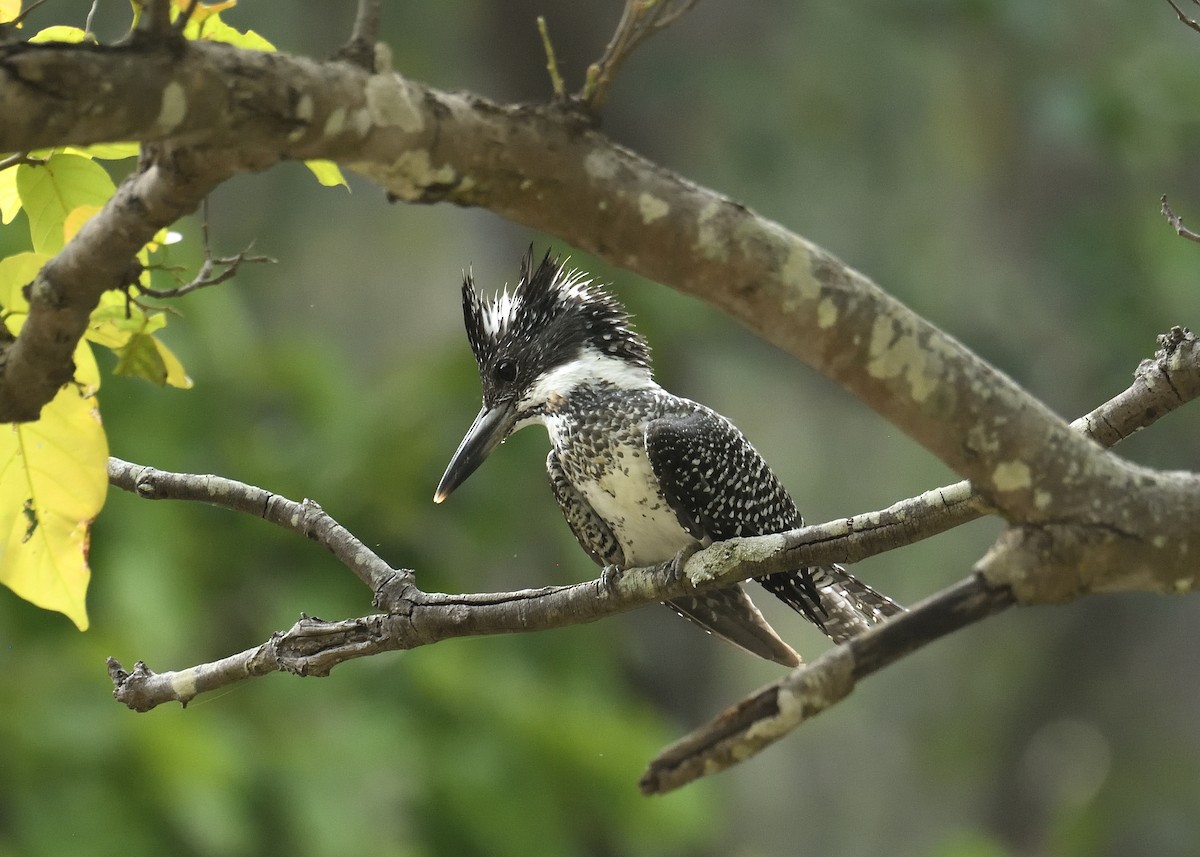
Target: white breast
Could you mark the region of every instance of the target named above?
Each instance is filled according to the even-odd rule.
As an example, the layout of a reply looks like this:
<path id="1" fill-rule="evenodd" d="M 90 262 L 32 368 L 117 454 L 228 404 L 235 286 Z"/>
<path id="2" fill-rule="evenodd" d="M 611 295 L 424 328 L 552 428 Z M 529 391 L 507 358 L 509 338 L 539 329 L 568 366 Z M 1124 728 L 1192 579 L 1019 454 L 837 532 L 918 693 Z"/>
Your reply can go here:
<path id="1" fill-rule="evenodd" d="M 671 559 L 679 550 L 695 541 L 679 524 L 673 511 L 661 497 L 658 483 L 644 450 L 628 446 L 615 448 L 614 466 L 597 480 L 586 480 L 576 486 L 596 513 L 608 523 L 624 552 L 627 566 L 631 567 L 655 564 Z"/>

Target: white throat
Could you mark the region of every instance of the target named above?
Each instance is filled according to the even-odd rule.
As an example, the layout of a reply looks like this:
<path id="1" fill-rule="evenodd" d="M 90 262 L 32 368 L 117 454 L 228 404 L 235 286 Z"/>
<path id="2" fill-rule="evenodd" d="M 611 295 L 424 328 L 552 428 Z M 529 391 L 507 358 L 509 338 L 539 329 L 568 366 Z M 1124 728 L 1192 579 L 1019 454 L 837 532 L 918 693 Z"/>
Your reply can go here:
<path id="1" fill-rule="evenodd" d="M 578 387 L 586 385 L 606 384 L 621 389 L 644 389 L 657 386 L 650 369 L 590 348 L 585 350 L 576 358 L 541 376 L 520 401 L 517 408 L 522 411 L 544 403 L 553 403 L 568 398 Z"/>

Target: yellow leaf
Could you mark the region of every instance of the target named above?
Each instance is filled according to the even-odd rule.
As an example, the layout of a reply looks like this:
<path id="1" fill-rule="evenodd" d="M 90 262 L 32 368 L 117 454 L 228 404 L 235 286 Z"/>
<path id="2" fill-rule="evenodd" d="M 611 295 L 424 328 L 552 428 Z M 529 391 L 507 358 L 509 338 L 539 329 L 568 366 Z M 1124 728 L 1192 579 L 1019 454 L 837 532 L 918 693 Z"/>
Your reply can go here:
<path id="1" fill-rule="evenodd" d="M 0 308 L 9 313 L 28 313 L 28 303 L 23 293 L 24 288 L 34 280 L 41 269 L 52 257 L 47 254 L 27 252 L 13 255 L 0 260 Z"/>
<path id="2" fill-rule="evenodd" d="M 82 205 L 75 208 L 65 216 L 63 225 L 64 243 L 70 241 L 78 232 L 84 223 L 100 211 L 103 206 L 95 205 Z"/>
<path id="3" fill-rule="evenodd" d="M 16 169 L 7 169 L 0 172 L 0 223 L 6 225 L 12 222 L 22 206 L 16 183 Z"/>
<path id="4" fill-rule="evenodd" d="M 191 20 L 202 21 L 209 17 L 222 11 L 236 6 L 238 0 L 224 0 L 224 2 L 210 3 L 197 3 L 192 13 Z M 172 4 L 177 12 L 186 10 L 190 4 L 190 0 L 172 0 Z"/>
<path id="5" fill-rule="evenodd" d="M 85 339 L 115 351 L 124 345 L 141 327 L 144 314 L 140 307 L 127 300 L 126 296 L 123 292 L 107 291 L 101 295 L 99 303 L 90 315 L 88 327 L 85 332 Z"/>
<path id="6" fill-rule="evenodd" d="M 20 13 L 22 4 L 21 0 L 0 0 L 0 23 L 11 21 L 15 19 Z"/>
<path id="7" fill-rule="evenodd" d="M 43 29 L 28 40 L 31 43 L 43 43 L 47 42 L 66 43 L 78 43 L 84 41 L 87 37 L 86 31 L 77 27 L 58 25 Z"/>
<path id="8" fill-rule="evenodd" d="M 321 185 L 329 187 L 343 186 L 350 190 L 349 186 L 336 163 L 326 160 L 306 160 L 305 165 L 313 174 Z"/>
<path id="9" fill-rule="evenodd" d="M 165 384 L 181 389 L 191 389 L 195 383 L 186 373 L 177 356 L 161 341 L 156 337 L 152 337 L 166 371 Z"/>
<path id="10" fill-rule="evenodd" d="M 62 388 L 37 422 L 0 427 L 0 581 L 21 597 L 38 606 L 64 613 L 83 631 L 88 627 L 85 599 L 89 579 L 88 552 L 91 523 L 102 508 L 107 490 L 107 442 L 100 419 L 92 385 L 69 384 Z M 80 343 L 87 357 L 77 350 L 76 361 L 85 376 L 96 370 L 87 345 Z"/>

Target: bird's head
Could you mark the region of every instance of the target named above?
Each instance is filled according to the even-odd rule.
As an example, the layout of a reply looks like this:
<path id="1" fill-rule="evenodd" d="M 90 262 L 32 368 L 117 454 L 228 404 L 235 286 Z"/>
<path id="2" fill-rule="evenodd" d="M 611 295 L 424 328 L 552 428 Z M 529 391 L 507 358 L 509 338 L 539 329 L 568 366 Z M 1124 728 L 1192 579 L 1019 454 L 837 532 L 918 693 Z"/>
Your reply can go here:
<path id="1" fill-rule="evenodd" d="M 547 253 L 535 270 L 531 248 L 522 260 L 520 279 L 513 293 L 505 290 L 489 300 L 480 297 L 469 274 L 464 277 L 462 296 L 466 333 L 480 370 L 483 407 L 453 457 L 435 493 L 435 502 L 441 502 L 482 463 L 486 456 L 514 430 L 548 418 L 582 385 L 604 385 L 635 388 L 652 384 L 647 343 L 630 325 L 628 313 L 615 299 L 596 286 L 584 272 L 567 269 L 561 260 Z"/>

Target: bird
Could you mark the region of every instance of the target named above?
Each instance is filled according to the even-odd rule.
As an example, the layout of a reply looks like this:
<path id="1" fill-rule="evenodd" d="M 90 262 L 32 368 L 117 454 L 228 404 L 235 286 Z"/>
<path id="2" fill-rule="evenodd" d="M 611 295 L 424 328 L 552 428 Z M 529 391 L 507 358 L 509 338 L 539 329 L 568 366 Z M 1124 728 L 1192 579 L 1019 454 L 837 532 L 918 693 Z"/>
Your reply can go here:
<path id="1" fill-rule="evenodd" d="M 532 244 L 521 260 L 519 283 L 488 298 L 482 297 L 469 270 L 463 274 L 462 305 L 467 337 L 480 372 L 483 406 L 451 458 L 434 496 L 435 504 L 445 501 L 511 433 L 538 423 L 547 429 L 551 446 L 546 462 L 551 489 L 576 540 L 607 575 L 628 568 L 683 562 L 695 551 L 726 538 L 781 533 L 804 525 L 794 501 L 763 458 L 731 421 L 704 405 L 669 393 L 654 380 L 648 343 L 634 327 L 624 306 L 587 274 L 548 252 L 535 267 Z M 756 581 L 839 644 L 904 609 L 836 564 L 771 574 Z M 798 653 L 769 625 L 740 583 L 672 598 L 664 604 L 708 632 L 762 658 L 793 668 L 803 663 Z"/>

